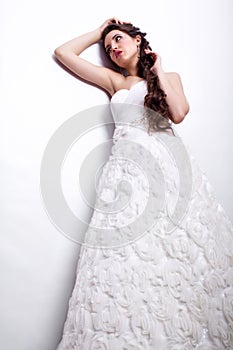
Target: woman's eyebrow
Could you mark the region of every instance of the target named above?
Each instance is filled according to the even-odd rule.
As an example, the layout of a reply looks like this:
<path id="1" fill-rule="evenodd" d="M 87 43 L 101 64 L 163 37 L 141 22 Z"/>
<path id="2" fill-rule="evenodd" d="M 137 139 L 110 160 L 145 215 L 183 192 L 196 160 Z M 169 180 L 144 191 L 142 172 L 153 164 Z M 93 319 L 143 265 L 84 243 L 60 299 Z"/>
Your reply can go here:
<path id="1" fill-rule="evenodd" d="M 118 35 L 119 35 L 121 34 L 117 33 L 113 35 L 111 39 L 112 40 Z M 111 45 L 107 45 L 105 48 L 105 51 L 109 46 Z"/>
<path id="2" fill-rule="evenodd" d="M 118 33 L 117 33 L 113 35 L 112 39 L 113 39 L 118 35 L 120 34 Z"/>

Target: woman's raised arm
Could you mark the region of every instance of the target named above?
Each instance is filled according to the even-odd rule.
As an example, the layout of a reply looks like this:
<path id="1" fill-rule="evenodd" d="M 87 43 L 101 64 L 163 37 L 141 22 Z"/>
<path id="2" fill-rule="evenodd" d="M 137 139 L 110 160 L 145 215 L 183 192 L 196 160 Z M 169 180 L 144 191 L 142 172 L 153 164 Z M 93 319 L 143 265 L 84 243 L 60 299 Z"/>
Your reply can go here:
<path id="1" fill-rule="evenodd" d="M 115 91 L 114 85 L 114 81 L 122 75 L 111 69 L 93 64 L 79 56 L 82 52 L 90 46 L 100 41 L 103 29 L 109 24 L 112 23 L 113 19 L 105 21 L 101 26 L 94 30 L 79 36 L 71 40 L 56 48 L 54 52 L 56 58 L 78 76 L 101 87 L 107 91 L 108 91 L 111 96 Z"/>

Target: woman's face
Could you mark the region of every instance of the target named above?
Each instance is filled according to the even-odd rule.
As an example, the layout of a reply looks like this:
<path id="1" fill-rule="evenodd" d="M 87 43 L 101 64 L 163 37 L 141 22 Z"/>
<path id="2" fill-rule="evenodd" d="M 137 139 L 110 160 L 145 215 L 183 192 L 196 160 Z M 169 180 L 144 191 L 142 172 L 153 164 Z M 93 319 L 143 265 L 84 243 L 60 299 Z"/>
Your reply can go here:
<path id="1" fill-rule="evenodd" d="M 140 36 L 133 38 L 124 32 L 117 30 L 113 30 L 107 34 L 104 41 L 105 50 L 110 57 L 112 61 L 116 63 L 119 67 L 126 68 L 131 63 L 137 63 L 138 59 L 138 47 L 140 44 L 141 40 Z"/>

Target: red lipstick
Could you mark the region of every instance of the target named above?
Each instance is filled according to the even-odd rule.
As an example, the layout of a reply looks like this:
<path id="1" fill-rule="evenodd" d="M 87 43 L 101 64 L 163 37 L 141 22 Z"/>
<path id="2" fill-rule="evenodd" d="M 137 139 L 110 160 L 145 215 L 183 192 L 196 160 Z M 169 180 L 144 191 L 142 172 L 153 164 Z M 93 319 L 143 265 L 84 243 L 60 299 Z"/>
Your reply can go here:
<path id="1" fill-rule="evenodd" d="M 116 50 L 115 53 L 116 60 L 121 54 L 123 52 L 121 50 Z"/>

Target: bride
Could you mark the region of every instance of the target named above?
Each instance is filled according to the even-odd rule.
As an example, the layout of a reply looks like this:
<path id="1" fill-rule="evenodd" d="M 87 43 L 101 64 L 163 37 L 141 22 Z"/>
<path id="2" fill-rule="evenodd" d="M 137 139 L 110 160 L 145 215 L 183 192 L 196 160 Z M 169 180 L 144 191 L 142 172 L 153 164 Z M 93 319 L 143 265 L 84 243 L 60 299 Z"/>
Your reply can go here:
<path id="1" fill-rule="evenodd" d="M 77 76 L 104 89 L 111 97 L 110 105 L 116 127 L 113 135 L 114 145 L 109 161 L 105 165 L 98 184 L 98 196 L 94 213 L 83 244 L 78 262 L 76 280 L 70 301 L 62 337 L 57 350 L 87 349 L 136 350 L 154 349 L 165 350 L 197 349 L 208 350 L 233 349 L 233 227 L 214 194 L 212 187 L 192 157 L 187 155 L 180 147 L 180 141 L 172 125 L 182 122 L 189 110 L 179 73 L 163 71 L 159 54 L 152 50 L 144 32 L 129 23 L 112 18 L 105 21 L 101 26 L 62 45 L 55 50 L 56 57 Z M 117 69 L 111 69 L 93 64 L 79 56 L 87 47 L 101 40 L 106 53 Z M 130 201 L 126 202 L 129 192 L 126 182 L 130 184 L 131 194 Z M 179 205 L 184 198 L 188 199 L 184 207 Z M 121 187 L 116 184 L 125 181 Z M 123 75 L 117 68 L 123 70 Z M 121 192 L 117 198 L 117 191 Z"/>

